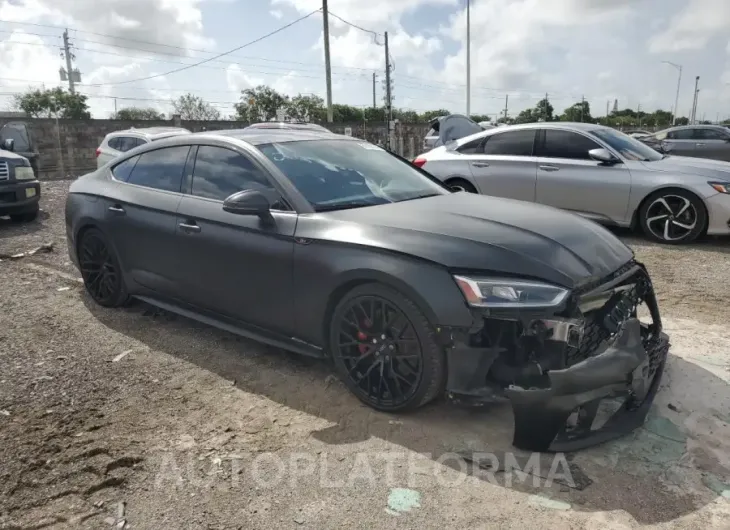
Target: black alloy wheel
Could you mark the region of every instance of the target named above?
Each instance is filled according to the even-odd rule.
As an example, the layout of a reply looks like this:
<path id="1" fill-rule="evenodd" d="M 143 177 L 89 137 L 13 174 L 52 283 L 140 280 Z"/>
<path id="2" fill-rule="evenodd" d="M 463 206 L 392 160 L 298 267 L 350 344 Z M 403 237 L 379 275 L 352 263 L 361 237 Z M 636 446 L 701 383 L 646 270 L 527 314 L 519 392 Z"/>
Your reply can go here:
<path id="1" fill-rule="evenodd" d="M 354 289 L 340 301 L 333 314 L 330 331 L 330 349 L 336 369 L 347 386 L 360 400 L 376 409 L 391 412 L 416 408 L 430 401 L 442 390 L 445 370 L 444 353 L 436 342 L 430 325 L 419 309 L 411 301 L 385 286 L 371 284 Z"/>
<path id="2" fill-rule="evenodd" d="M 693 194 L 684 190 L 678 189 L 676 190 L 661 190 L 648 198 L 642 207 L 640 214 L 640 219 L 643 230 L 648 237 L 657 241 L 669 244 L 680 244 L 692 242 L 702 234 L 706 225 L 707 215 L 705 208 L 701 201 Z"/>
<path id="3" fill-rule="evenodd" d="M 78 258 L 82 277 L 87 291 L 96 303 L 105 307 L 117 307 L 127 303 L 128 297 L 118 260 L 103 234 L 98 229 L 90 229 L 83 233 L 78 248 Z"/>

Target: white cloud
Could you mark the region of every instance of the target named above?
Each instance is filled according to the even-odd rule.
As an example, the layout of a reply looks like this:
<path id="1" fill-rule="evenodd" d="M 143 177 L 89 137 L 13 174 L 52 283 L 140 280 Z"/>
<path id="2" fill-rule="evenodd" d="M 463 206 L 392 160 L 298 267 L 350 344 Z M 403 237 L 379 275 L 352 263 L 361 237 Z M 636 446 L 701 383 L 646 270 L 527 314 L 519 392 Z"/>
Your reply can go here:
<path id="1" fill-rule="evenodd" d="M 238 64 L 230 64 L 226 70 L 226 76 L 227 86 L 230 91 L 240 92 L 245 89 L 254 87 L 264 83 L 263 79 L 259 77 L 253 77 L 245 73 Z"/>
<path id="2" fill-rule="evenodd" d="M 273 17 L 277 19 L 281 19 L 283 17 L 283 13 L 281 10 L 273 9 L 275 10 L 271 10 L 270 13 Z"/>
<path id="3" fill-rule="evenodd" d="M 717 33 L 726 33 L 730 23 L 730 3 L 726 0 L 692 0 L 685 3 L 684 9 L 672 16 L 665 30 L 653 36 L 649 41 L 649 48 L 652 53 L 675 52 L 685 50 L 702 50 Z"/>

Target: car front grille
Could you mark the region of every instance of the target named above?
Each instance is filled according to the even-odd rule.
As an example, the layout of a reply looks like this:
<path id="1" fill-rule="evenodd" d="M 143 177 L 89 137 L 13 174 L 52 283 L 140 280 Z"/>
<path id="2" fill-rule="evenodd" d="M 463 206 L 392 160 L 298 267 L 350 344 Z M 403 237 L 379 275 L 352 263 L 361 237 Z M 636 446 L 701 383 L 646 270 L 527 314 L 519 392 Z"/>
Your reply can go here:
<path id="1" fill-rule="evenodd" d="M 612 344 L 616 338 L 621 333 L 626 322 L 631 318 L 635 318 L 641 312 L 649 299 L 655 302 L 653 289 L 649 276 L 643 268 L 632 262 L 630 267 L 622 267 L 618 272 L 611 275 L 609 280 L 602 283 L 607 284 L 605 294 L 608 299 L 601 307 L 591 310 L 584 315 L 585 323 L 582 338 L 578 346 L 569 348 L 568 355 L 568 364 L 572 365 L 585 359 L 599 354 Z M 652 345 L 657 338 L 657 333 L 651 333 L 652 326 L 643 326 L 642 335 L 642 341 L 650 357 L 650 371 L 654 373 L 661 360 L 661 356 Z M 631 270 L 632 266 L 637 269 L 631 275 L 616 285 L 610 285 L 614 279 Z M 655 316 L 649 306 L 652 324 L 656 324 Z"/>
<path id="2" fill-rule="evenodd" d="M 10 176 L 10 172 L 8 163 L 5 161 L 0 161 L 0 181 L 2 181 L 9 180 Z"/>

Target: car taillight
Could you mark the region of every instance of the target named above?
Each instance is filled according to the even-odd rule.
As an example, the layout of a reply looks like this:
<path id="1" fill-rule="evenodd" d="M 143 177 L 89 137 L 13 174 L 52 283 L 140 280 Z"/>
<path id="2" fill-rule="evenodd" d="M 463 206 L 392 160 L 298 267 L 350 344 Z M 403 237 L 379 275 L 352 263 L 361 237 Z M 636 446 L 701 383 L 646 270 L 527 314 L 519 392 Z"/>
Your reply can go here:
<path id="1" fill-rule="evenodd" d="M 426 159 L 421 157 L 418 157 L 412 161 L 413 164 L 418 167 L 421 168 L 425 165 L 427 161 Z"/>
<path id="2" fill-rule="evenodd" d="M 101 151 L 98 147 L 96 150 L 96 157 L 100 156 L 101 152 Z"/>

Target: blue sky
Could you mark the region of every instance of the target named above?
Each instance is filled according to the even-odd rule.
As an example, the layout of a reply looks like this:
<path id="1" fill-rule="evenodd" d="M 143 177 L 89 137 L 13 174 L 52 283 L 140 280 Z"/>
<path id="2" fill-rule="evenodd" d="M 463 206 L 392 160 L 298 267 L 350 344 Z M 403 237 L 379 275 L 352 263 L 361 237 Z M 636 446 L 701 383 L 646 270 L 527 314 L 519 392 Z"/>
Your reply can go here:
<path id="1" fill-rule="evenodd" d="M 57 86 L 61 25 L 69 28 L 83 82 L 79 90 L 89 95 L 94 117 L 106 117 L 116 106 L 152 106 L 169 113 L 169 99 L 190 91 L 214 103 L 227 116 L 242 89 L 263 83 L 289 94 L 308 93 L 325 94 L 321 14 L 317 14 L 268 39 L 200 67 L 139 82 L 133 80 L 169 71 L 249 42 L 322 6 L 319 0 L 11 0 L 0 0 L 0 67 L 0 109 L 9 106 L 9 94 L 34 86 Z M 585 96 L 595 116 L 605 114 L 606 101 L 645 110 L 673 107 L 678 71 L 663 60 L 683 65 L 679 114 L 689 114 L 696 75 L 701 76 L 698 115 L 710 120 L 730 118 L 730 0 L 471 0 L 472 40 L 472 113 L 494 114 L 502 110 L 508 93 L 510 115 L 533 104 L 546 93 L 558 111 Z M 455 112 L 465 112 L 465 0 L 329 0 L 331 12 L 364 29 L 389 33 L 395 68 L 393 75 L 395 105 L 416 110 L 446 108 Z M 334 102 L 363 106 L 372 105 L 372 72 L 378 75 L 377 98 L 381 99 L 384 55 L 381 35 L 376 42 L 371 34 L 330 17 Z"/>

